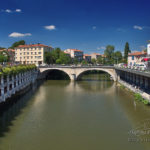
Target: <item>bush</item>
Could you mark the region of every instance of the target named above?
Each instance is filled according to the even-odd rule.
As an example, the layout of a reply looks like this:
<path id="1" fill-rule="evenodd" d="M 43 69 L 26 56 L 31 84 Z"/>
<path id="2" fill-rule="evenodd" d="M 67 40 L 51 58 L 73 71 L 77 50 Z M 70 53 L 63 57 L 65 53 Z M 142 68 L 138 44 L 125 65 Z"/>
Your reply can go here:
<path id="1" fill-rule="evenodd" d="M 148 100 L 144 100 L 143 104 L 144 103 L 146 105 L 150 104 L 149 103 L 149 101 Z"/>
<path id="2" fill-rule="evenodd" d="M 137 93 L 133 96 L 135 96 L 135 100 L 142 101 L 143 100 L 142 96 L 138 93 Z"/>
<path id="3" fill-rule="evenodd" d="M 0 76 L 3 75 L 7 76 L 8 75 L 13 74 L 14 75 L 25 72 L 31 70 L 36 69 L 36 66 L 33 64 L 28 64 L 30 65 L 25 65 L 11 66 L 13 67 L 9 66 L 8 66 L 4 68 L 0 68 L 1 72 L 0 70 Z"/>

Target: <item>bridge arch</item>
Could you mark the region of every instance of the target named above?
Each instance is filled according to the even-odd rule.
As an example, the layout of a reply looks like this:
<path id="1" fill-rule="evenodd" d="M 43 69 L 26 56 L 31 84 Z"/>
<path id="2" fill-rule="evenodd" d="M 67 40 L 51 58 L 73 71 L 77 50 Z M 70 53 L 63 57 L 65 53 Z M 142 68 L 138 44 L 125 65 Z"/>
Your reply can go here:
<path id="1" fill-rule="evenodd" d="M 94 71 L 94 70 L 98 71 L 102 71 L 108 73 L 113 79 L 115 82 L 117 80 L 116 76 L 116 72 L 115 71 L 111 69 L 97 68 L 90 68 L 88 69 L 84 69 L 77 72 L 76 76 L 76 80 L 78 80 L 82 73 L 83 74 L 85 72 L 90 71 Z"/>
<path id="2" fill-rule="evenodd" d="M 46 68 L 41 70 L 40 68 L 40 72 L 43 77 L 47 77 L 45 76 L 51 71 L 56 71 L 54 70 L 59 71 L 65 73 L 69 78 L 69 80 L 71 80 L 71 76 L 66 70 L 59 68 Z"/>

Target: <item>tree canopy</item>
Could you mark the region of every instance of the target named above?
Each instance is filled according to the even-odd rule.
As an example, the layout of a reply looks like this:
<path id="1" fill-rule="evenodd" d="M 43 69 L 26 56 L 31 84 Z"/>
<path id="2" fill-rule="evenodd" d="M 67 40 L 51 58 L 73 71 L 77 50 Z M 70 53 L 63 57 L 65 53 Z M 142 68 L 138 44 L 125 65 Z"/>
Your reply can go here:
<path id="1" fill-rule="evenodd" d="M 54 63 L 59 64 L 70 64 L 71 63 L 71 59 L 70 56 L 69 56 L 62 51 L 61 50 L 60 48 L 56 48 L 51 52 L 45 52 L 44 58 L 44 62 L 47 64 L 52 64 Z"/>
<path id="2" fill-rule="evenodd" d="M 21 45 L 25 45 L 25 41 L 23 40 L 19 40 L 21 41 L 14 42 L 11 47 L 8 47 L 12 49 L 13 49 L 18 46 Z"/>
<path id="3" fill-rule="evenodd" d="M 129 43 L 127 42 L 126 41 L 124 52 L 124 58 L 127 63 L 128 53 L 131 52 L 129 47 Z"/>

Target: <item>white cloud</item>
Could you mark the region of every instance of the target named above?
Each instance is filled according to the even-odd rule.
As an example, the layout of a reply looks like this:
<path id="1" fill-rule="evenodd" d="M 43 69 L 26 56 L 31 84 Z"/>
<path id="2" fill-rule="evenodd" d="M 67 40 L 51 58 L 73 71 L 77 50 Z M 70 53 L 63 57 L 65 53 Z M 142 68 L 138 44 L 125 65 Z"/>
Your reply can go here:
<path id="1" fill-rule="evenodd" d="M 4 9 L 6 10 L 2 9 L 1 12 L 12 13 L 19 13 L 23 10 L 19 9 L 12 10 L 10 9 Z"/>
<path id="2" fill-rule="evenodd" d="M 133 28 L 139 30 L 143 30 L 143 27 L 135 25 L 134 27 L 133 25 Z"/>
<path id="3" fill-rule="evenodd" d="M 93 26 L 92 29 L 94 30 L 98 27 L 95 26 Z"/>
<path id="4" fill-rule="evenodd" d="M 100 46 L 102 47 L 97 47 L 97 50 L 105 50 L 107 48 L 104 46 Z"/>
<path id="5" fill-rule="evenodd" d="M 33 34 L 29 33 L 23 33 L 25 34 L 22 33 L 14 32 L 10 34 L 9 37 L 16 37 L 14 38 L 19 37 L 31 36 Z"/>
<path id="6" fill-rule="evenodd" d="M 54 25 L 50 25 L 48 26 L 44 26 L 45 29 L 50 30 L 55 30 L 56 28 L 56 26 Z"/>
<path id="7" fill-rule="evenodd" d="M 10 13 L 13 11 L 9 9 L 6 9 L 5 12 Z"/>
<path id="8" fill-rule="evenodd" d="M 15 12 L 21 12 L 23 10 L 19 9 L 16 9 Z"/>

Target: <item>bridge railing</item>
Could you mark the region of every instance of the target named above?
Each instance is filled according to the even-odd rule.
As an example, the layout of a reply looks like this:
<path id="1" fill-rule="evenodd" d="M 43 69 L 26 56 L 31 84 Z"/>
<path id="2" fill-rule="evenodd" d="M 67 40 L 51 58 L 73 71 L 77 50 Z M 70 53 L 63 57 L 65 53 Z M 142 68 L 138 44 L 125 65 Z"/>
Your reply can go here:
<path id="1" fill-rule="evenodd" d="M 112 65 L 47 65 L 43 66 L 39 66 L 38 68 L 114 68 L 114 66 Z"/>

